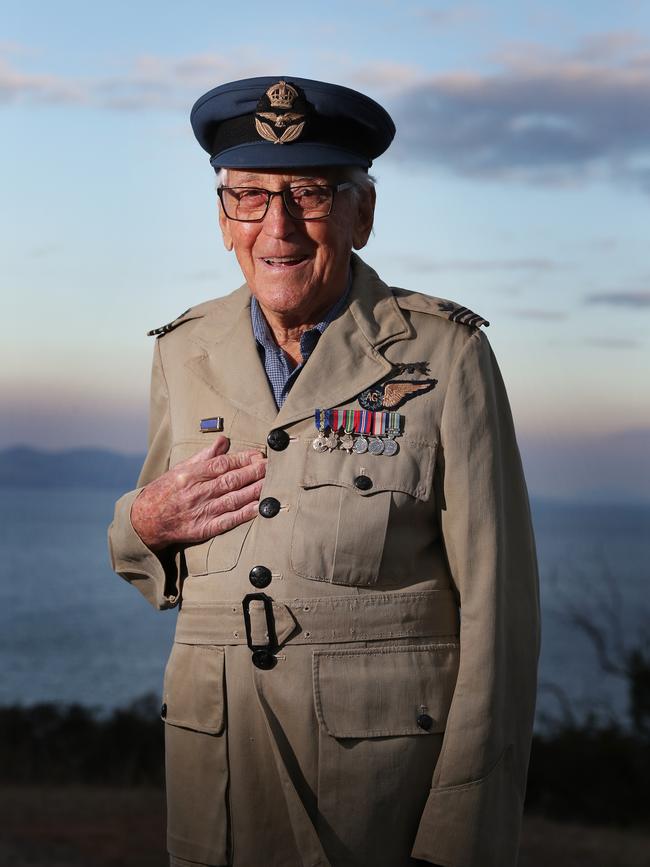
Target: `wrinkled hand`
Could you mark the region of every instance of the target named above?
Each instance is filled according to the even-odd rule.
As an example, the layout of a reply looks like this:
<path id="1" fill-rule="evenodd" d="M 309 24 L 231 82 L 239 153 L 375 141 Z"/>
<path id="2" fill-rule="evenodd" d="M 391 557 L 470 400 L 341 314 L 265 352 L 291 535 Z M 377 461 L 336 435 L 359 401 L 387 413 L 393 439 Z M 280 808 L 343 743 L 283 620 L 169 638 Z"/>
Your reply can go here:
<path id="1" fill-rule="evenodd" d="M 151 551 L 159 551 L 173 544 L 188 544 L 200 542 L 221 534 L 255 517 L 267 462 L 260 451 L 251 450 L 228 454 L 229 439 L 220 435 L 206 448 L 176 466 L 144 487 L 133 503 L 131 511 L 132 527 Z"/>

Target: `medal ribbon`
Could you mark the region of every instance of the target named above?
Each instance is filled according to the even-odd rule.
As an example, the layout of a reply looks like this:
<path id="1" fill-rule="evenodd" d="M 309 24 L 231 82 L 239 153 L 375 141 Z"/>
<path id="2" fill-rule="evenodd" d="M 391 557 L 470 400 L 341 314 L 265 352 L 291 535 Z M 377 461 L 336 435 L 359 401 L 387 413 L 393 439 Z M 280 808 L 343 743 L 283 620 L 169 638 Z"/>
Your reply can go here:
<path id="1" fill-rule="evenodd" d="M 399 435 L 401 431 L 401 414 L 397 412 L 375 412 L 364 410 L 316 409 L 314 413 L 315 428 L 320 431 L 328 427 L 333 431 L 337 432 L 343 429 L 345 433 L 366 434 L 377 436 L 394 435 Z"/>

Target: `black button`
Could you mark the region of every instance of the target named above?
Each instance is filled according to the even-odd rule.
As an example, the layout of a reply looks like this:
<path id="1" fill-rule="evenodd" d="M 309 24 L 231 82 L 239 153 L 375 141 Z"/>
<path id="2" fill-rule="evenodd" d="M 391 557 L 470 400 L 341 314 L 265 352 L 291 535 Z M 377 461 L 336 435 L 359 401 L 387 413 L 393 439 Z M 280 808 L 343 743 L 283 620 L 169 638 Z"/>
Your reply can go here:
<path id="1" fill-rule="evenodd" d="M 430 731 L 433 726 L 433 720 L 431 716 L 427 714 L 419 714 L 416 720 L 417 725 L 421 728 L 426 731 Z"/>
<path id="2" fill-rule="evenodd" d="M 249 577 L 250 583 L 257 588 L 262 588 L 266 587 L 271 583 L 272 577 L 271 571 L 266 567 L 261 565 L 257 565 L 250 570 Z"/>
<path id="3" fill-rule="evenodd" d="M 166 703 L 163 703 L 161 709 L 160 714 L 163 719 L 165 719 L 167 715 L 167 707 Z"/>
<path id="4" fill-rule="evenodd" d="M 353 484 L 359 489 L 362 490 L 369 490 L 373 485 L 372 480 L 368 476 L 360 475 L 354 478 Z"/>
<path id="5" fill-rule="evenodd" d="M 270 448 L 276 451 L 280 451 L 286 449 L 291 439 L 285 429 L 279 428 L 270 431 L 267 437 L 267 443 Z"/>
<path id="6" fill-rule="evenodd" d="M 266 497 L 259 504 L 259 511 L 260 515 L 266 518 L 271 518 L 277 515 L 280 510 L 281 503 L 274 497 Z"/>
<path id="7" fill-rule="evenodd" d="M 254 651 L 252 655 L 252 662 L 257 667 L 264 670 L 268 670 L 274 668 L 277 663 L 277 659 L 270 651 L 262 649 Z"/>

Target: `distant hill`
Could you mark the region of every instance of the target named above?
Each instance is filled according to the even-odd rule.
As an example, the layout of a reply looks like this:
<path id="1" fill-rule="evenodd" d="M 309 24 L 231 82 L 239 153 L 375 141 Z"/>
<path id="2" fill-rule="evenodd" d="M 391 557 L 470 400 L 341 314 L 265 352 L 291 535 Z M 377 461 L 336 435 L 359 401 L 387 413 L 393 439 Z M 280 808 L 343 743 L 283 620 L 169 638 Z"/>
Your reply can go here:
<path id="1" fill-rule="evenodd" d="M 106 488 L 125 490 L 133 489 L 145 456 L 139 455 L 127 455 L 101 449 L 83 448 L 52 452 L 21 446 L 0 450 L 0 487 L 41 488 L 71 487 Z"/>

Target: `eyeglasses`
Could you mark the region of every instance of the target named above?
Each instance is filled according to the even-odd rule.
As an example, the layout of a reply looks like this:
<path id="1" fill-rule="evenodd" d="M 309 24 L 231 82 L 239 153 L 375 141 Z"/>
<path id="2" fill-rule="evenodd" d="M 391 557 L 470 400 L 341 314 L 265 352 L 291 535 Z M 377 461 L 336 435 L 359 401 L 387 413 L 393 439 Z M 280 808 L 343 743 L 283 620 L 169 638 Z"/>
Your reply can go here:
<path id="1" fill-rule="evenodd" d="M 272 197 L 280 196 L 290 217 L 297 220 L 318 220 L 328 217 L 331 212 L 335 194 L 355 186 L 354 182 L 345 182 L 334 185 L 313 184 L 288 187 L 279 191 L 272 191 L 261 188 L 245 187 L 219 187 L 217 191 L 226 217 L 230 220 L 252 222 L 260 222 L 266 216 Z"/>

